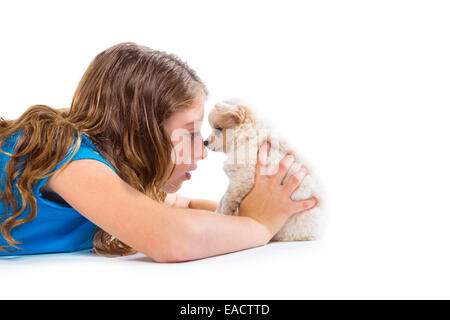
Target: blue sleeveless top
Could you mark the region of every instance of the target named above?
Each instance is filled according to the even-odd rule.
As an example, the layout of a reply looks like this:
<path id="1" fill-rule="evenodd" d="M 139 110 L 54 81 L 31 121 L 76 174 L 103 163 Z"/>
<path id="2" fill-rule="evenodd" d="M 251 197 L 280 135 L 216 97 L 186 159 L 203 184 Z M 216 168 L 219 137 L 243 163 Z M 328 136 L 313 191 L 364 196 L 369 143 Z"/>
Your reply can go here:
<path id="1" fill-rule="evenodd" d="M 98 227 L 83 216 L 69 205 L 53 201 L 45 198 L 40 189 L 47 181 L 49 177 L 33 182 L 33 193 L 36 199 L 37 209 L 37 213 L 35 218 L 29 222 L 23 224 L 12 229 L 11 235 L 14 240 L 23 242 L 17 245 L 20 249 L 16 249 L 13 247 L 7 247 L 6 249 L 14 252 L 8 253 L 0 250 L 0 256 L 32 254 L 68 252 L 89 249 L 93 249 L 93 239 Z M 82 133 L 82 141 L 79 149 L 70 161 L 75 161 L 81 159 L 94 159 L 106 164 L 117 174 L 113 167 L 100 155 L 100 152 L 90 140 Z M 9 153 L 13 153 L 16 146 L 16 142 L 20 137 L 23 131 L 19 131 L 9 137 L 3 146 L 2 150 Z M 1 168 L 0 191 L 2 192 L 6 181 L 5 174 L 5 168 L 10 156 L 0 152 L 0 170 Z M 0 201 L 0 224 L 7 218 L 4 201 Z M 52 172 L 60 168 L 73 155 L 73 150 L 71 146 L 67 155 L 57 166 Z M 14 195 L 21 206 L 23 204 L 15 183 L 19 177 L 17 176 L 13 183 Z M 20 219 L 27 217 L 30 211 L 29 204 L 19 218 Z M 6 241 L 0 232 L 0 245 L 7 245 Z M 10 206 L 8 217 L 12 211 L 12 207 Z M 19 169 L 23 166 L 23 162 L 18 168 Z"/>

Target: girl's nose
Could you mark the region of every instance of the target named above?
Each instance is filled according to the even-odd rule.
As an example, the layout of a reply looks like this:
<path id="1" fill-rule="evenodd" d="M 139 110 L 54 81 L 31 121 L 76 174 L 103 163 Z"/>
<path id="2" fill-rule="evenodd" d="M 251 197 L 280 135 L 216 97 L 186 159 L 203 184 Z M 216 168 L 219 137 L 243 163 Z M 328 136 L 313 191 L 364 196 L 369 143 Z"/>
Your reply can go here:
<path id="1" fill-rule="evenodd" d="M 207 148 L 204 147 L 209 143 L 205 140 L 204 145 L 202 148 L 202 159 L 205 159 L 207 156 L 208 155 Z"/>
<path id="2" fill-rule="evenodd" d="M 205 148 L 208 144 L 208 140 L 204 140 L 203 142 L 202 151 L 202 159 L 206 158 L 206 157 L 208 153 L 206 148 Z"/>

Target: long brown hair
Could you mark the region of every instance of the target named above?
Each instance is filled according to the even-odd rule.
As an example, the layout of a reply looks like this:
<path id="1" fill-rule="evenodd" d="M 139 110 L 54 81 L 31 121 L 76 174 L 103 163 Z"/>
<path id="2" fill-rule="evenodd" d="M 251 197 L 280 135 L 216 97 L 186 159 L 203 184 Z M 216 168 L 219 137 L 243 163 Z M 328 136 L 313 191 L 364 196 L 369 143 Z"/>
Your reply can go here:
<path id="1" fill-rule="evenodd" d="M 11 206 L 13 211 L 0 214 L 6 218 L 0 225 L 1 233 L 9 246 L 1 246 L 0 250 L 7 251 L 6 247 L 16 247 L 19 242 L 12 238 L 10 233 L 13 228 L 30 221 L 36 217 L 37 207 L 32 188 L 39 180 L 57 172 L 49 174 L 66 155 L 69 148 L 74 144 L 76 153 L 81 143 L 81 134 L 85 134 L 101 152 L 102 156 L 114 167 L 120 177 L 133 187 L 159 202 L 164 202 L 166 194 L 160 189 L 164 186 L 166 177 L 170 176 L 174 168 L 168 168 L 173 143 L 163 128 L 168 118 L 175 113 L 190 107 L 196 99 L 205 99 L 209 96 L 206 87 L 192 69 L 175 55 L 155 50 L 129 42 L 116 45 L 98 54 L 88 67 L 77 87 L 70 108 L 56 109 L 43 105 L 30 106 L 17 120 L 5 120 L 0 117 L 0 149 L 4 144 L 7 137 L 23 129 L 22 135 L 5 169 L 6 179 L 4 189 L 0 196 L 0 201 L 4 201 L 6 210 Z M 94 238 L 94 250 L 98 255 L 113 256 L 134 254 L 136 251 L 99 228 Z M 19 209 L 13 191 L 13 180 L 20 175 L 16 183 L 23 205 Z M 30 214 L 24 219 L 17 219 L 25 210 L 28 203 L 30 208 Z M 19 171 L 20 159 L 25 156 L 24 165 Z M 58 171 L 66 168 L 67 162 Z"/>

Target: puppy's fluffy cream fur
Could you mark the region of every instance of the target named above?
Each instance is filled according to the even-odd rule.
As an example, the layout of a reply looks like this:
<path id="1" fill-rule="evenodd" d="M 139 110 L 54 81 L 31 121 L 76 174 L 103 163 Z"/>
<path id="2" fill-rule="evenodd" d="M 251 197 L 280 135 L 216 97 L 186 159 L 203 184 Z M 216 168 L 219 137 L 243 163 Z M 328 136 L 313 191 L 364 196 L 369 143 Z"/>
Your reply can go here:
<path id="1" fill-rule="evenodd" d="M 219 203 L 216 212 L 229 215 L 234 215 L 242 200 L 253 187 L 258 149 L 266 140 L 271 142 L 271 146 L 268 161 L 268 167 L 267 174 L 273 174 L 278 168 L 279 161 L 288 153 L 294 155 L 295 161 L 282 182 L 284 184 L 291 175 L 300 169 L 302 164 L 307 167 L 308 173 L 303 182 L 292 194 L 291 199 L 296 200 L 302 200 L 314 196 L 319 200 L 318 204 L 310 210 L 293 214 L 283 227 L 272 239 L 272 241 L 316 240 L 322 234 L 325 218 L 323 207 L 323 201 L 318 184 L 310 167 L 304 162 L 304 158 L 289 146 L 287 142 L 269 128 L 269 126 L 246 105 L 242 104 L 239 100 L 234 99 L 218 103 L 210 113 L 208 119 L 213 131 L 207 139 L 207 147 L 211 150 L 226 153 L 228 157 L 224 164 L 224 170 L 229 178 L 229 186 Z"/>

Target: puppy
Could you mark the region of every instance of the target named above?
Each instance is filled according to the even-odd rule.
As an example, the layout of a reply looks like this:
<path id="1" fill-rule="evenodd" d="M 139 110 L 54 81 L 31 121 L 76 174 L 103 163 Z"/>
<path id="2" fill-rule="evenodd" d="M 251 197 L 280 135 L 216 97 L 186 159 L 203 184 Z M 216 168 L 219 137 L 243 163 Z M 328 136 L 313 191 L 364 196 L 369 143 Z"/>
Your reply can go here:
<path id="1" fill-rule="evenodd" d="M 325 218 L 319 186 L 312 174 L 309 166 L 305 164 L 303 160 L 279 135 L 274 133 L 264 121 L 245 105 L 234 99 L 217 103 L 209 114 L 208 120 L 213 131 L 204 143 L 208 149 L 218 152 L 223 152 L 228 156 L 223 168 L 230 181 L 228 188 L 217 206 L 216 213 L 235 215 L 238 207 L 243 199 L 253 187 L 258 150 L 265 141 L 269 141 L 271 145 L 267 161 L 268 166 L 266 174 L 274 174 L 278 168 L 278 163 L 287 154 L 291 154 L 296 158 L 293 164 L 281 184 L 286 182 L 290 176 L 301 168 L 302 164 L 309 170 L 301 185 L 291 195 L 291 200 L 303 200 L 315 196 L 318 200 L 316 206 L 309 210 L 293 214 L 279 232 L 270 241 L 305 241 L 318 239 L 322 234 Z"/>

